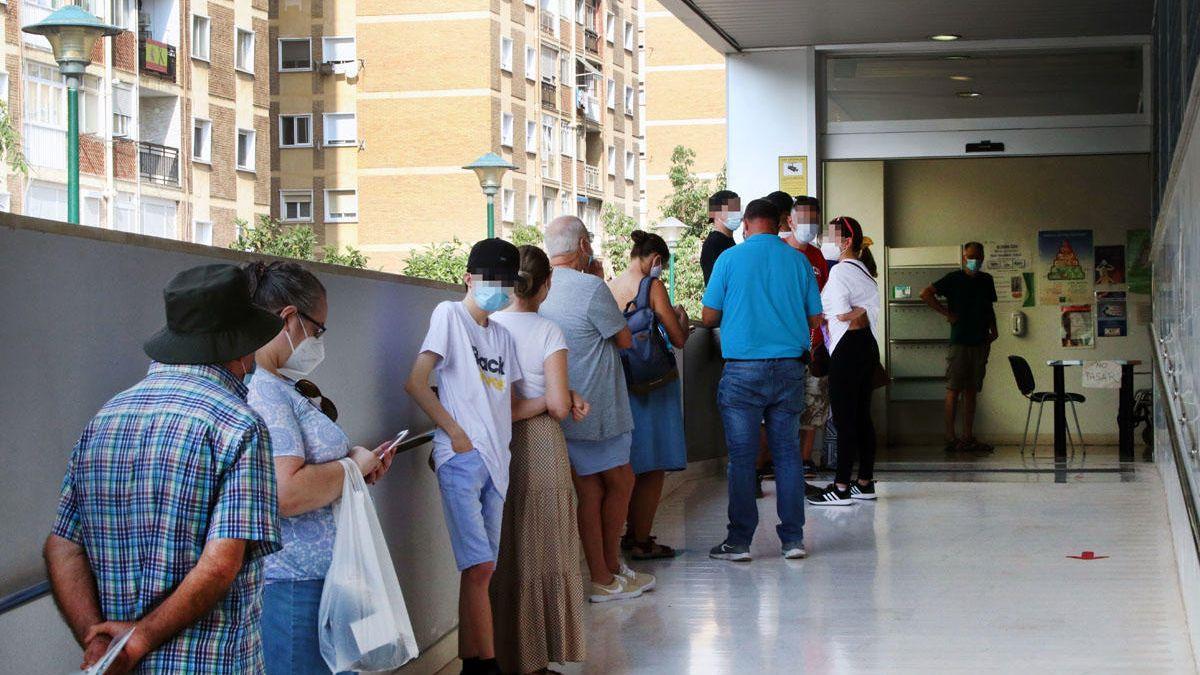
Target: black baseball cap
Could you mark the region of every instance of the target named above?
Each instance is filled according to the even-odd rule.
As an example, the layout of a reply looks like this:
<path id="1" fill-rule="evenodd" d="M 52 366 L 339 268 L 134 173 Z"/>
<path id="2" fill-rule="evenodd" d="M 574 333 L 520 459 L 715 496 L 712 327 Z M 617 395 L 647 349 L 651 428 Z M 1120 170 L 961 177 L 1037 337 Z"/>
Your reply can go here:
<path id="1" fill-rule="evenodd" d="M 509 284 L 515 283 L 518 276 L 520 264 L 520 253 L 516 246 L 505 240 L 498 238 L 489 238 L 477 242 L 471 249 L 467 263 L 467 273 L 481 275 L 485 280 L 494 281 L 500 281 Z"/>

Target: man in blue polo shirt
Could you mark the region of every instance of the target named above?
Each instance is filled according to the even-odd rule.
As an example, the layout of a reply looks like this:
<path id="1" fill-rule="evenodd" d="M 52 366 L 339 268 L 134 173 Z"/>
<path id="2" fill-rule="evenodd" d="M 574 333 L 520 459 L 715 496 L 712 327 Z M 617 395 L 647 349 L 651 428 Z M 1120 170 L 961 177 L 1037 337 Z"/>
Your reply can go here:
<path id="1" fill-rule="evenodd" d="M 746 241 L 719 256 L 703 298 L 703 324 L 710 327 L 720 326 L 722 352 L 726 362 L 717 394 L 729 452 L 727 475 L 729 495 L 727 540 L 710 550 L 710 557 L 734 561 L 750 561 L 749 549 L 758 521 L 755 460 L 759 446 L 760 426 L 765 420 L 769 446 L 775 466 L 778 514 L 781 522 L 777 529 L 785 559 L 803 558 L 804 484 L 799 448 L 800 415 L 804 408 L 805 365 L 810 344 L 810 330 L 821 324 L 822 305 L 815 275 L 807 259 L 778 237 L 780 212 L 770 201 L 760 199 L 750 202 L 743 214 Z"/>

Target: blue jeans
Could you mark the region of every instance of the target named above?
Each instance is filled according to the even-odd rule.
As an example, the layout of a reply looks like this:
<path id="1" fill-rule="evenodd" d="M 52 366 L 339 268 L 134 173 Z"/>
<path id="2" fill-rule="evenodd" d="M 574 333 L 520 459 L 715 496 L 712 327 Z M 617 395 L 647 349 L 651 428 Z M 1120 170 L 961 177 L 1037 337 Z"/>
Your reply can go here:
<path id="1" fill-rule="evenodd" d="M 276 581 L 265 584 L 263 596 L 262 636 L 266 675 L 329 675 L 330 671 L 320 653 L 318 630 L 318 612 L 324 583 L 323 579 L 296 581 Z"/>
<path id="2" fill-rule="evenodd" d="M 804 408 L 805 367 L 798 359 L 727 361 L 719 386 L 718 399 L 729 453 L 727 473 L 729 499 L 727 544 L 749 547 L 758 523 L 755 461 L 760 445 L 760 425 L 765 422 L 768 443 L 775 469 L 778 513 L 781 522 L 776 529 L 783 545 L 803 542 L 804 510 L 804 484 L 799 442 L 800 415 Z"/>

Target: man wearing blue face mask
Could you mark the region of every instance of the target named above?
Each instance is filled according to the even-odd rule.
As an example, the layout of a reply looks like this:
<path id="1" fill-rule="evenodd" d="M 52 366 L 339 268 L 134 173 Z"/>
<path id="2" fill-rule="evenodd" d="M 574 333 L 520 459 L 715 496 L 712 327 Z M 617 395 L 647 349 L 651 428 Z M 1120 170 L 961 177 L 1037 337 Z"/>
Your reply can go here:
<path id="1" fill-rule="evenodd" d="M 998 333 L 993 305 L 997 300 L 993 278 L 983 270 L 984 248 L 980 242 L 967 242 L 962 249 L 963 268 L 946 275 L 922 291 L 921 298 L 926 304 L 947 318 L 950 325 L 950 350 L 947 358 L 946 385 L 947 391 L 944 404 L 946 452 L 970 451 L 991 452 L 992 446 L 979 442 L 974 435 L 974 420 L 978 393 L 982 390 L 991 343 L 997 339 Z M 960 438 L 956 432 L 956 420 L 959 397 L 963 400 L 963 432 Z M 939 300 L 939 296 L 946 299 L 945 305 Z"/>
<path id="2" fill-rule="evenodd" d="M 700 262 L 705 282 L 707 284 L 717 260 L 721 253 L 735 245 L 733 233 L 741 227 L 742 219 L 740 199 L 737 193 L 729 190 L 720 190 L 709 197 L 709 222 L 714 226 L 703 243 L 700 258 Z"/>
<path id="3" fill-rule="evenodd" d="M 428 331 L 405 388 L 436 425 L 433 456 L 447 526 L 460 577 L 459 653 L 466 673 L 500 673 L 495 658 L 489 586 L 497 558 L 505 495 L 508 488 L 512 419 L 523 415 L 525 406 L 536 406 L 537 399 L 516 399 L 512 386 L 523 378 L 512 333 L 488 316 L 510 304 L 521 257 L 515 245 L 497 238 L 479 241 L 470 251 L 464 280 L 468 291 L 461 302 L 447 301 L 435 307 Z M 435 394 L 429 382 L 431 373 L 438 374 L 439 389 Z"/>

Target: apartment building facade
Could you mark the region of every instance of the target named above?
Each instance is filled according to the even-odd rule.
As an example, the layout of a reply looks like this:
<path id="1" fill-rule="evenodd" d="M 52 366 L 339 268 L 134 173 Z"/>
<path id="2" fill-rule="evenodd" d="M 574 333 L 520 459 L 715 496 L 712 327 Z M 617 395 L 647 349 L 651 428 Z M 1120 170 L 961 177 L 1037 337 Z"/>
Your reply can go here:
<path id="1" fill-rule="evenodd" d="M 474 174 L 461 168 L 489 150 L 514 163 L 496 200 L 497 229 L 502 235 L 523 224 L 542 224 L 560 214 L 576 214 L 596 232 L 606 204 L 636 217 L 640 202 L 639 167 L 642 142 L 639 103 L 640 74 L 637 0 L 282 0 L 272 4 L 271 33 L 272 213 L 285 222 L 312 223 L 325 245 L 355 245 L 370 257 L 372 266 L 396 272 L 410 252 L 428 243 L 475 240 L 485 235 L 484 199 Z"/>
<path id="2" fill-rule="evenodd" d="M 267 53 L 267 0 L 77 0 L 76 4 L 126 32 L 97 44 L 80 95 L 81 224 L 215 245 L 228 245 L 236 235 L 236 220 L 248 221 L 268 212 L 270 143 Z M 27 177 L 9 171 L 0 207 L 24 215 L 66 220 L 66 87 L 45 39 L 21 33 L 20 27 L 42 20 L 65 0 L 7 0 L 4 9 L 4 69 L 0 82 L 13 126 L 20 134 L 30 171 Z"/>
<path id="3" fill-rule="evenodd" d="M 722 171 L 726 161 L 726 135 L 725 56 L 711 47 L 656 0 L 646 0 L 642 19 L 645 70 L 644 81 L 645 158 L 643 211 L 645 220 L 652 223 L 661 218 L 660 203 L 672 190 L 668 177 L 674 148 L 681 145 L 696 152 L 694 170 L 699 177 L 712 180 Z"/>

